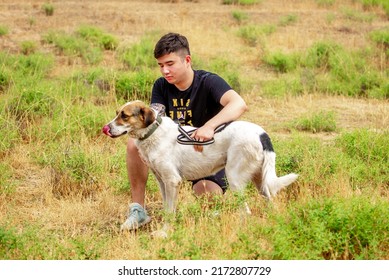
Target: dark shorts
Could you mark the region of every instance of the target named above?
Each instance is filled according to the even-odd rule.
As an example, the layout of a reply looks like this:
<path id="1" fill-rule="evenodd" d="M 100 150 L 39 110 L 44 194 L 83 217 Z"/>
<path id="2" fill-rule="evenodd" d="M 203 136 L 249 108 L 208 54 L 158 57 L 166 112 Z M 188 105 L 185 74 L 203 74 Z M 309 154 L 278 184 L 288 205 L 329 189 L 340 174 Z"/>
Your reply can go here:
<path id="1" fill-rule="evenodd" d="M 222 169 L 214 175 L 199 179 L 191 181 L 193 184 L 193 185 L 202 180 L 208 180 L 213 182 L 217 184 L 222 188 L 224 194 L 227 189 L 228 182 L 226 177 L 225 174 L 225 169 Z"/>

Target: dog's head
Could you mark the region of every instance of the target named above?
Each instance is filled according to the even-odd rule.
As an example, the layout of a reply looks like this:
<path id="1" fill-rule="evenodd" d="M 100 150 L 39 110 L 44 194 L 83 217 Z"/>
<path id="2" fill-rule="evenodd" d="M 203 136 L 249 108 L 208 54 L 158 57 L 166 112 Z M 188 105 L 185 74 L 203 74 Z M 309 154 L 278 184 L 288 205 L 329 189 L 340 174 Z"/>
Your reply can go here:
<path id="1" fill-rule="evenodd" d="M 133 101 L 125 104 L 116 112 L 117 114 L 115 118 L 110 122 L 102 128 L 103 133 L 113 138 L 119 137 L 128 133 L 131 137 L 136 138 L 142 137 L 145 133 L 144 129 L 146 128 L 155 121 L 155 116 L 154 112 L 141 101 Z"/>

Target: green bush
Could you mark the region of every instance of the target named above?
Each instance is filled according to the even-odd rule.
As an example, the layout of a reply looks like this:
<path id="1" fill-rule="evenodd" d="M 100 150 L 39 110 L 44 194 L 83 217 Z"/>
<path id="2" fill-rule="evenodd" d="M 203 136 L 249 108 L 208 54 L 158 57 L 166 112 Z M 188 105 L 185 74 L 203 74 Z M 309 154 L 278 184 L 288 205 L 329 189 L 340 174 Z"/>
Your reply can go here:
<path id="1" fill-rule="evenodd" d="M 100 62 L 103 58 L 102 49 L 98 46 L 91 45 L 86 39 L 78 36 L 65 34 L 64 32 L 57 32 L 49 31 L 44 37 L 44 41 L 48 43 L 53 44 L 57 47 L 60 52 L 68 56 L 73 57 L 82 57 L 87 63 L 96 64 Z"/>
<path id="2" fill-rule="evenodd" d="M 100 29 L 96 27 L 92 26 L 82 25 L 84 26 L 79 27 L 76 33 L 81 37 L 95 45 L 99 46 L 104 49 L 107 50 L 114 50 L 117 48 L 118 44 L 118 39 L 112 35 L 109 34 L 104 32 Z"/>
<path id="3" fill-rule="evenodd" d="M 261 25 L 263 26 L 250 24 L 251 25 L 246 25 L 239 28 L 238 32 L 238 36 L 242 38 L 249 46 L 255 46 L 260 43 L 264 36 L 269 35 L 275 32 L 277 28 L 273 25 Z"/>
<path id="4" fill-rule="evenodd" d="M 318 5 L 324 7 L 329 7 L 334 5 L 336 1 L 337 0 L 315 0 Z"/>
<path id="5" fill-rule="evenodd" d="M 383 47 L 386 52 L 386 56 L 389 57 L 389 28 L 386 29 L 374 31 L 370 33 L 370 38 L 377 44 Z M 389 4 L 388 5 L 389 7 Z"/>
<path id="6" fill-rule="evenodd" d="M 261 88 L 262 92 L 265 96 L 272 97 L 296 96 L 303 94 L 305 91 L 304 86 L 299 78 L 294 76 L 283 76 L 278 79 L 263 81 L 261 84 Z"/>
<path id="7" fill-rule="evenodd" d="M 371 97 L 386 98 L 385 74 L 376 69 L 375 65 L 370 65 L 367 59 L 369 55 L 368 51 L 352 52 L 346 51 L 339 45 L 329 42 L 317 42 L 309 49 L 306 56 L 301 58 L 300 65 L 304 67 L 311 68 L 316 70 L 315 77 L 315 88 L 321 92 L 344 95 L 359 97 Z"/>
<path id="8" fill-rule="evenodd" d="M 274 52 L 276 53 L 267 54 L 263 59 L 265 63 L 271 66 L 278 72 L 284 73 L 292 71 L 296 69 L 298 64 L 298 56 L 294 54 L 285 54 L 281 52 Z"/>
<path id="9" fill-rule="evenodd" d="M 258 4 L 262 2 L 262 0 L 223 0 L 222 3 L 222 4 L 227 5 L 237 4 L 240 5 L 251 5 Z"/>
<path id="10" fill-rule="evenodd" d="M 313 132 L 311 133 L 326 132 L 334 132 L 336 129 L 336 121 L 334 112 L 330 112 L 320 111 L 319 112 L 311 113 L 310 115 L 306 116 L 294 121 L 294 127 L 299 130 L 304 131 Z"/>
<path id="11" fill-rule="evenodd" d="M 152 86 L 156 78 L 156 76 L 152 70 L 144 69 L 136 72 L 122 73 L 116 77 L 115 83 L 115 87 L 116 95 L 119 100 L 132 100 L 136 99 L 145 100 L 145 101 L 150 99 L 151 95 Z"/>
<path id="12" fill-rule="evenodd" d="M 32 80 L 37 80 L 41 79 L 52 69 L 54 62 L 53 56 L 45 54 L 38 53 L 34 53 L 29 55 L 11 55 L 0 51 L 0 65 L 2 65 L 0 78 L 4 82 L 0 82 L 9 85 L 11 79 L 15 85 L 16 82 L 24 84 L 28 83 Z"/>
<path id="13" fill-rule="evenodd" d="M 50 117 L 54 113 L 57 103 L 55 99 L 43 88 L 35 87 L 37 88 L 27 88 L 23 89 L 19 96 L 13 98 L 10 102 L 6 108 L 8 112 L 12 115 L 18 120 L 26 119 L 31 120 L 37 117 Z"/>
<path id="14" fill-rule="evenodd" d="M 212 58 L 210 62 L 208 67 L 210 72 L 211 71 L 216 73 L 222 77 L 229 83 L 232 88 L 238 92 L 240 92 L 242 88 L 241 85 L 241 80 L 239 75 L 238 66 L 234 65 L 235 66 L 231 67 L 233 64 L 232 62 L 223 57 L 215 57 L 217 58 Z"/>
<path id="15" fill-rule="evenodd" d="M 350 176 L 350 182 L 353 188 L 369 188 L 372 184 L 376 185 L 387 186 L 389 185 L 389 174 L 387 166 L 389 165 L 389 145 L 388 147 L 389 136 L 388 132 L 377 133 L 366 129 L 363 129 L 345 133 L 338 137 L 336 141 L 337 145 L 341 147 L 348 159 L 348 168 Z"/>
<path id="16" fill-rule="evenodd" d="M 23 41 L 21 44 L 21 51 L 24 55 L 28 55 L 33 53 L 37 50 L 37 46 L 35 42 L 33 41 Z"/>
<path id="17" fill-rule="evenodd" d="M 21 139 L 19 132 L 19 128 L 17 122 L 13 119 L 8 116 L 4 111 L 0 115 L 0 130 L 7 133 L 1 133 L 0 136 L 0 155 L 9 152 Z"/>
<path id="18" fill-rule="evenodd" d="M 154 46 L 155 42 L 152 37 L 145 36 L 147 37 L 142 38 L 140 42 L 133 45 L 127 48 L 118 51 L 120 59 L 129 69 L 133 70 L 145 68 L 155 68 L 157 65 L 156 61 L 153 55 L 154 51 Z"/>
<path id="19" fill-rule="evenodd" d="M 369 9 L 373 7 L 381 6 L 384 10 L 386 13 L 387 17 L 389 17 L 389 2 L 385 0 L 360 0 L 360 3 L 361 1 L 364 8 L 365 9 Z"/>
<path id="20" fill-rule="evenodd" d="M 279 25 L 284 27 L 292 24 L 296 22 L 297 22 L 298 18 L 298 16 L 294 14 L 288 14 L 290 15 L 282 16 L 278 23 Z"/>
<path id="21" fill-rule="evenodd" d="M 7 89 L 11 82 L 11 74 L 9 70 L 1 69 L 0 70 L 0 93 L 4 92 Z"/>
<path id="22" fill-rule="evenodd" d="M 267 232 L 273 241 L 273 248 L 269 255 L 274 259 L 312 259 L 316 260 L 325 259 L 335 260 L 340 259 L 354 260 L 361 259 L 386 259 L 389 242 L 389 225 L 386 221 L 389 214 L 389 205 L 387 200 L 372 201 L 368 198 L 362 197 L 355 197 L 346 199 L 332 198 L 313 200 L 303 205 L 289 205 L 287 215 L 275 215 L 276 222 L 273 227 L 268 228 Z"/>
<path id="23" fill-rule="evenodd" d="M 4 36 L 8 34 L 9 32 L 8 27 L 3 25 L 0 25 L 0 36 Z"/>
<path id="24" fill-rule="evenodd" d="M 233 18 L 240 24 L 244 21 L 248 19 L 249 17 L 247 13 L 243 11 L 235 10 L 233 12 L 232 10 L 232 14 L 231 12 Z"/>
<path id="25" fill-rule="evenodd" d="M 45 12 L 46 16 L 52 16 L 54 13 L 54 8 L 53 4 L 49 3 L 44 3 L 42 7 L 43 11 Z"/>
<path id="26" fill-rule="evenodd" d="M 344 8 L 343 11 L 343 13 L 346 19 L 357 22 L 362 22 L 371 23 L 375 17 L 373 14 L 368 14 L 359 12 L 355 10 L 353 10 L 349 8 Z"/>

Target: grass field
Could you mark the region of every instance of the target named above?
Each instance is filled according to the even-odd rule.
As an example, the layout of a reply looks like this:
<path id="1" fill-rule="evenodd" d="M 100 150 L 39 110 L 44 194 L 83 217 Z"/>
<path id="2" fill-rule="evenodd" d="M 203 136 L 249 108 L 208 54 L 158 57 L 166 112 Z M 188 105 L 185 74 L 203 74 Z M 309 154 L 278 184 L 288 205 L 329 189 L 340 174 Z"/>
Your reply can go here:
<path id="1" fill-rule="evenodd" d="M 76 1 L 2 0 L 0 7 L 0 259 L 182 259 L 315 259 L 389 259 L 389 31 L 389 6 L 385 0 L 223 1 L 151 1 Z M 166 240 L 154 239 L 150 234 L 163 223 L 162 200 L 154 177 L 150 174 L 146 197 L 147 210 L 153 219 L 149 226 L 136 232 L 121 233 L 119 227 L 126 217 L 130 200 L 130 189 L 125 168 L 125 138 L 113 140 L 101 134 L 102 125 L 112 119 L 118 106 L 127 100 L 140 99 L 149 101 L 152 82 L 160 75 L 152 54 L 155 41 L 168 31 L 180 32 L 189 38 L 195 68 L 213 71 L 221 75 L 242 95 L 250 108 L 241 119 L 257 123 L 269 132 L 276 150 L 278 175 L 294 172 L 300 175 L 298 181 L 282 192 L 269 204 L 249 185 L 244 196 L 254 214 L 243 218 L 238 210 L 241 199 L 228 192 L 211 205 L 203 199 L 194 197 L 188 184 L 181 187 L 174 231 Z"/>

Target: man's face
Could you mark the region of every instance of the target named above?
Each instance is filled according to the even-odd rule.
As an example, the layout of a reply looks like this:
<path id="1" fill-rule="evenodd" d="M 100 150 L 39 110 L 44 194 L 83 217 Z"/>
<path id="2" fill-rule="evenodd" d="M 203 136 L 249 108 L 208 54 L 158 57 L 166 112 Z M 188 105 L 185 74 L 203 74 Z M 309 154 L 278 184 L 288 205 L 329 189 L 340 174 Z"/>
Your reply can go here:
<path id="1" fill-rule="evenodd" d="M 158 65 L 160 66 L 160 70 L 165 79 L 171 84 L 178 84 L 182 83 L 187 76 L 187 71 L 191 69 L 191 59 L 190 55 L 186 55 L 184 58 L 176 53 L 171 53 L 163 56 L 157 59 Z"/>

